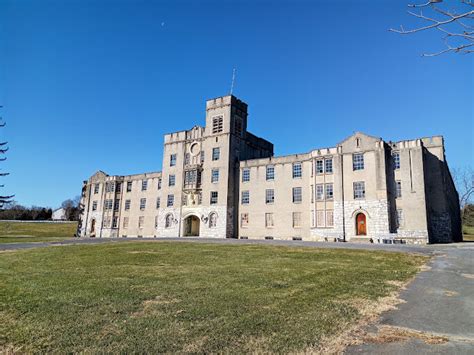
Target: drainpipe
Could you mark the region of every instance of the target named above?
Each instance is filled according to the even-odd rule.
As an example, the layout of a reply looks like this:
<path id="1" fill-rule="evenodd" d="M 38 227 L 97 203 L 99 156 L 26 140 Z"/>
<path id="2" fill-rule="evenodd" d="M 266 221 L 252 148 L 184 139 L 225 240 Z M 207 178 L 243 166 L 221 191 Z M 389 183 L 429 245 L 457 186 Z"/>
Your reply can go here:
<path id="1" fill-rule="evenodd" d="M 341 151 L 341 160 L 340 158 L 341 164 L 341 189 L 342 203 L 342 207 L 343 233 L 343 241 L 346 242 L 345 220 L 345 205 L 344 186 L 344 174 L 343 155 Z"/>
<path id="2" fill-rule="evenodd" d="M 185 139 L 183 143 L 182 165 L 182 169 L 181 170 L 182 174 L 181 181 L 181 186 L 180 197 L 179 201 L 180 205 L 178 220 L 178 237 L 181 237 L 182 214 L 183 198 L 183 187 L 185 175 L 185 158 L 186 150 L 187 134 L 187 130 L 185 134 Z M 197 180 L 197 175 L 196 177 L 196 182 Z"/>

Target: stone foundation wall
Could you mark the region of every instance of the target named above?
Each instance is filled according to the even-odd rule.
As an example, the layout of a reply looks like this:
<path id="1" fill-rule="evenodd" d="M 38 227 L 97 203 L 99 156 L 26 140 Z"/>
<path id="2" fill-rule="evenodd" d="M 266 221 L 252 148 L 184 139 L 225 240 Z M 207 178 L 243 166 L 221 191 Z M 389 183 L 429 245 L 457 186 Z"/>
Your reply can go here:
<path id="1" fill-rule="evenodd" d="M 385 235 L 390 234 L 389 227 L 389 214 L 388 212 L 389 208 L 388 201 L 384 199 L 385 200 L 376 200 L 370 201 L 362 200 L 346 201 L 344 204 L 344 208 L 346 240 L 348 241 L 353 238 L 357 238 L 356 231 L 356 216 L 359 212 L 366 214 L 366 221 L 367 237 L 371 237 L 376 238 Z"/>
<path id="2" fill-rule="evenodd" d="M 451 217 L 449 213 L 450 212 L 440 213 L 431 212 L 429 215 L 430 243 L 447 243 L 452 242 L 452 230 L 451 228 L 452 224 Z"/>

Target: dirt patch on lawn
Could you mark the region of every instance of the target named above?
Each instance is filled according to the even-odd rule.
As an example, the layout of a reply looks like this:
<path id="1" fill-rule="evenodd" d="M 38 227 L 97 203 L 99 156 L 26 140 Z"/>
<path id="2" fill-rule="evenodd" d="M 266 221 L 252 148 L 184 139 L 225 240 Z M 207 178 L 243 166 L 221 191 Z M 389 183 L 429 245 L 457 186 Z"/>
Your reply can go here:
<path id="1" fill-rule="evenodd" d="M 422 341 L 427 344 L 443 344 L 448 342 L 448 338 L 443 336 L 436 335 L 429 333 L 414 330 L 410 329 L 390 326 L 382 326 L 378 328 L 378 333 L 370 333 L 365 335 L 363 339 L 365 342 L 372 343 L 380 344 L 406 341 L 410 339 L 418 339 Z"/>
<path id="2" fill-rule="evenodd" d="M 157 308 L 157 306 L 167 305 L 177 303 L 181 301 L 177 299 L 167 299 L 161 296 L 158 296 L 153 299 L 149 300 L 145 300 L 142 304 L 142 309 L 136 312 L 132 313 L 132 317 L 135 318 L 141 317 L 158 313 L 159 311 Z"/>

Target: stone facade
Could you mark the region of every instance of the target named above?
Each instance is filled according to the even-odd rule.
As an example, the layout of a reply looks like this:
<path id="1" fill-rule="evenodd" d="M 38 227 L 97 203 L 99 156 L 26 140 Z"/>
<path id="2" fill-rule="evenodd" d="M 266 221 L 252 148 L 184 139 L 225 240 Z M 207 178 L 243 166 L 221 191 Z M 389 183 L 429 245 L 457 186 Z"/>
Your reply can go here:
<path id="1" fill-rule="evenodd" d="M 189 130 L 166 134 L 164 138 L 163 164 L 160 172 L 123 176 L 110 176 L 100 171 L 84 182 L 82 193 L 83 212 L 81 216 L 79 235 L 85 237 L 175 237 L 196 236 L 214 238 L 246 238 L 330 241 L 430 243 L 460 241 L 461 233 L 458 197 L 445 159 L 443 138 L 439 136 L 389 143 L 379 138 L 357 132 L 333 147 L 316 149 L 307 153 L 278 157 L 273 157 L 273 144 L 247 131 L 247 105 L 232 95 L 206 101 L 206 123 L 204 127 L 196 126 Z"/>

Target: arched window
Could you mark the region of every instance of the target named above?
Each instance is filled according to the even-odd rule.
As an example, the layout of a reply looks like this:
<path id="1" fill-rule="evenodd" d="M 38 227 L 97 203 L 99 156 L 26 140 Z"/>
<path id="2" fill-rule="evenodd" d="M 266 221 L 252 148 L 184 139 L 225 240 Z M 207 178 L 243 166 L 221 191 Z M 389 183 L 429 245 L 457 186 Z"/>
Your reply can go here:
<path id="1" fill-rule="evenodd" d="M 170 228 L 172 225 L 174 219 L 172 214 L 168 214 L 167 216 L 166 214 L 165 223 L 165 228 Z"/>
<path id="2" fill-rule="evenodd" d="M 217 214 L 215 213 L 211 213 L 209 217 L 209 227 L 212 228 L 216 227 L 217 223 Z"/>

